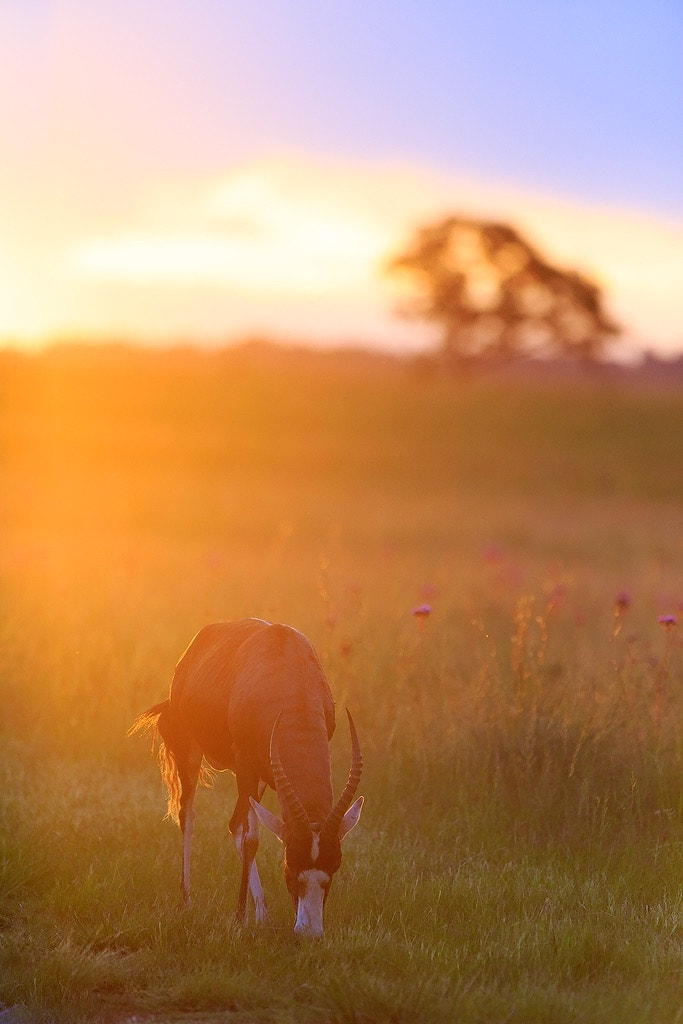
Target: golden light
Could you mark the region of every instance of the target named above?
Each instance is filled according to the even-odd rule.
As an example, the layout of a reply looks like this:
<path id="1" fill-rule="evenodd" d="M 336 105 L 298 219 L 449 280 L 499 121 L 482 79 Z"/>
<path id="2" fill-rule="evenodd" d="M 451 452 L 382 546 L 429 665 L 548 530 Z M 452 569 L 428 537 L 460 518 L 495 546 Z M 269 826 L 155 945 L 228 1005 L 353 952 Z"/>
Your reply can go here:
<path id="1" fill-rule="evenodd" d="M 209 187 L 203 201 L 194 205 L 198 224 L 186 231 L 168 230 L 153 226 L 149 232 L 83 240 L 74 249 L 70 261 L 75 270 L 90 276 L 139 283 L 199 284 L 219 287 L 241 295 L 281 295 L 295 297 L 346 294 L 369 287 L 388 242 L 386 226 L 362 213 L 349 202 L 340 202 L 320 188 L 307 192 L 263 165 L 241 171 Z M 182 220 L 187 211 L 168 211 Z"/>
<path id="2" fill-rule="evenodd" d="M 388 256 L 406 244 L 415 228 L 450 212 L 510 222 L 558 266 L 581 270 L 604 287 L 608 310 L 627 327 L 630 342 L 676 352 L 683 341 L 683 226 L 633 211 L 584 206 L 562 199 L 437 174 L 421 166 L 314 160 L 301 156 L 265 158 L 238 166 L 219 176 L 151 182 L 137 209 L 116 212 L 103 206 L 89 219 L 90 230 L 63 217 L 39 223 L 39 210 L 28 227 L 14 217 L 14 237 L 0 247 L 0 338 L 71 333 L 95 337 L 108 333 L 159 340 L 181 337 L 202 343 L 255 331 L 316 342 L 347 339 L 398 348 L 416 348 L 433 342 L 433 337 L 395 318 L 403 284 L 382 274 Z"/>

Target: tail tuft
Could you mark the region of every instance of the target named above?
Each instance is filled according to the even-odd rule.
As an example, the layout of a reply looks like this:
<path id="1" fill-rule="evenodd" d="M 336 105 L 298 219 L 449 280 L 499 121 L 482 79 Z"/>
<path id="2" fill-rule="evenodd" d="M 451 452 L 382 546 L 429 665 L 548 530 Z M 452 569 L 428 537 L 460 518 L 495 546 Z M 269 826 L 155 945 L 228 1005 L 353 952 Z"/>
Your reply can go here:
<path id="1" fill-rule="evenodd" d="M 157 760 L 162 778 L 167 790 L 167 816 L 179 825 L 179 817 L 181 786 L 173 745 L 179 745 L 171 716 L 170 698 L 146 710 L 138 717 L 127 732 L 127 737 L 140 732 L 153 730 L 152 747 L 153 752 L 158 739 L 159 741 Z"/>
<path id="2" fill-rule="evenodd" d="M 125 734 L 129 737 L 138 732 L 147 731 L 154 728 L 156 739 L 156 732 L 159 718 L 169 705 L 171 701 L 167 700 L 156 705 L 148 709 L 137 718 Z"/>

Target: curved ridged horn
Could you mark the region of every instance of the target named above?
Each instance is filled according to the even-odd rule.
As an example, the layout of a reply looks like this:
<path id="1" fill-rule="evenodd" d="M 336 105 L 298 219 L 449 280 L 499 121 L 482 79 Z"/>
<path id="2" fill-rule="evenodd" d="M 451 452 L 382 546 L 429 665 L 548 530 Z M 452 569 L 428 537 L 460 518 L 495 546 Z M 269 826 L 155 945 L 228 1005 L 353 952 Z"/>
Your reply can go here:
<path id="1" fill-rule="evenodd" d="M 272 729 L 270 741 L 270 761 L 277 793 L 280 800 L 283 819 L 294 823 L 307 833 L 311 831 L 308 816 L 302 804 L 284 770 L 278 752 L 276 740 L 276 731 L 283 712 L 281 710 L 276 719 Z"/>
<path id="2" fill-rule="evenodd" d="M 324 837 L 330 837 L 337 834 L 344 815 L 350 806 L 359 784 L 362 772 L 363 763 L 359 740 L 351 714 L 347 708 L 347 713 L 351 735 L 352 749 L 352 761 L 347 782 L 345 787 L 337 802 L 328 815 L 321 829 L 321 842 Z"/>

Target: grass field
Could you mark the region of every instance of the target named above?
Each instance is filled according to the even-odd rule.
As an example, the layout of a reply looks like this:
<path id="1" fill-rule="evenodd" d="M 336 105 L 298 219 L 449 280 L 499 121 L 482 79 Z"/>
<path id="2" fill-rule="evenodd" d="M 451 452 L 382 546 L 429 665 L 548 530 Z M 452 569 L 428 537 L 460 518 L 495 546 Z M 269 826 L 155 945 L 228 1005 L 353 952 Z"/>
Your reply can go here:
<path id="1" fill-rule="evenodd" d="M 597 381 L 517 384 L 491 378 L 463 382 L 417 376 L 400 365 L 278 354 L 125 351 L 56 349 L 32 358 L 0 353 L 0 566 L 2 574 L 0 702 L 0 1021 L 15 1022 L 202 1022 L 295 1024 L 672 1024 L 683 1021 L 683 732 L 683 397 L 679 391 L 618 388 Z M 288 622 L 308 633 L 324 661 L 338 708 L 352 708 L 365 753 L 363 818 L 350 837 L 326 912 L 326 938 L 315 944 L 296 943 L 277 840 L 263 833 L 258 857 L 275 924 L 262 931 L 233 922 L 239 863 L 226 829 L 235 793 L 231 775 L 199 794 L 194 850 L 194 908 L 179 909 L 180 833 L 164 816 L 164 794 L 148 742 L 124 736 L 135 715 L 166 695 L 174 663 L 196 630 L 207 622 L 249 615 Z M 337 790 L 349 771 L 349 737 L 343 726 L 331 741 Z"/>

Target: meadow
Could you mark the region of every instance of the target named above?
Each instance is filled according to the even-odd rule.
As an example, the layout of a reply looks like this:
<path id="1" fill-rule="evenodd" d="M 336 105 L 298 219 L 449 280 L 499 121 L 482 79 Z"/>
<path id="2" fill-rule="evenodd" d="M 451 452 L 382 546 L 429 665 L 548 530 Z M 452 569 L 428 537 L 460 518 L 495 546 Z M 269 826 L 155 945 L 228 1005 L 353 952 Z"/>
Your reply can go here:
<path id="1" fill-rule="evenodd" d="M 420 374 L 391 361 L 260 350 L 154 352 L 114 347 L 55 348 L 33 357 L 0 352 L 0 570 L 2 574 L 0 621 L 0 1019 L 6 1024 L 108 1022 L 263 1024 L 668 1024 L 683 1021 L 683 641 L 683 397 L 679 389 L 620 386 L 596 378 L 525 382 L 485 376 L 467 382 Z M 239 862 L 226 828 L 236 794 L 232 775 L 199 792 L 193 858 L 194 907 L 189 913 L 179 907 L 180 833 L 165 817 L 164 793 L 148 740 L 125 737 L 134 716 L 166 695 L 175 662 L 202 624 L 248 615 L 291 623 L 309 635 L 324 662 L 339 714 L 331 752 L 337 793 L 347 776 L 350 746 L 342 709 L 351 708 L 363 743 L 365 804 L 328 902 L 322 943 L 296 942 L 277 840 L 262 832 L 259 861 L 274 925 L 260 930 L 233 920 Z"/>

